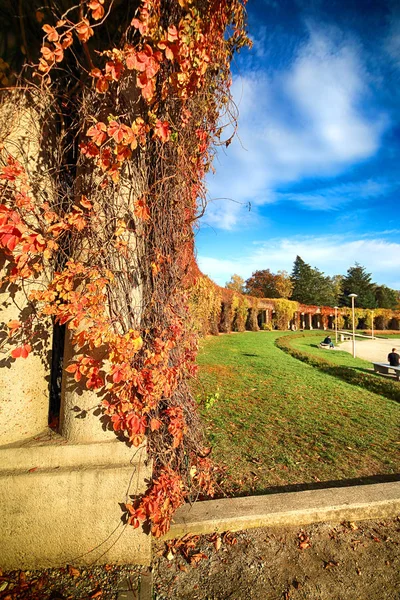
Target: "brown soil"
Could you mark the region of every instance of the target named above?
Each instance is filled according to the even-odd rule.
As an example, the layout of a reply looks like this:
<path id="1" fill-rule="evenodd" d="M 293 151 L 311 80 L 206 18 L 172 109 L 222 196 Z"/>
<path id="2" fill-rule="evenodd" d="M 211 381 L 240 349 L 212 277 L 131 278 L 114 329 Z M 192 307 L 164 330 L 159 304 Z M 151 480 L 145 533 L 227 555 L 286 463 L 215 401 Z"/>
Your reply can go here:
<path id="1" fill-rule="evenodd" d="M 263 600 L 398 600 L 400 596 L 400 518 L 383 522 L 367 521 L 361 523 L 317 524 L 302 529 L 284 528 L 250 530 L 221 538 L 221 547 L 216 551 L 214 545 L 220 542 L 208 536 L 199 537 L 197 549 L 189 550 L 189 556 L 187 560 L 179 553 L 169 561 L 162 544 L 158 544 L 154 562 L 155 600 L 185 599 L 198 600 L 248 600 L 252 598 Z"/>
<path id="2" fill-rule="evenodd" d="M 155 542 L 153 563 L 154 587 L 153 600 L 298 600 L 400 600 L 400 517 L 391 520 L 336 524 L 328 523 L 315 524 L 304 528 L 267 528 L 210 536 L 187 537 L 183 542 L 165 544 L 161 541 Z M 130 589 L 135 589 L 143 567 L 105 565 L 96 567 L 70 567 L 39 571 L 0 573 L 0 600 L 116 600 L 127 597 L 127 581 Z"/>

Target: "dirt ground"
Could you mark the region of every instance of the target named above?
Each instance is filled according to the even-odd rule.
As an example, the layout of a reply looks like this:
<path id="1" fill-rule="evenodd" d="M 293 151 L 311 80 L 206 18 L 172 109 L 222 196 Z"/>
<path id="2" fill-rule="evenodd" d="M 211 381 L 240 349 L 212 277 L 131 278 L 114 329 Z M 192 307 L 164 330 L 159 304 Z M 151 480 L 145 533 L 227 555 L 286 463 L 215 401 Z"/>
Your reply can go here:
<path id="1" fill-rule="evenodd" d="M 176 558 L 168 560 L 162 545 L 158 545 L 154 562 L 154 600 L 186 599 L 197 600 L 248 600 L 252 598 L 262 600 L 396 600 L 400 598 L 400 518 L 383 522 L 367 521 L 361 523 L 317 524 L 303 528 L 257 529 L 219 537 L 205 536 L 200 538 L 197 548 L 190 550 L 186 560 L 178 550 Z"/>
<path id="2" fill-rule="evenodd" d="M 373 362 L 379 362 L 388 363 L 387 356 L 391 351 L 393 347 L 400 348 L 400 339 L 383 339 L 365 340 L 359 341 L 356 336 L 356 357 Z M 352 341 L 351 340 L 340 343 L 337 349 L 352 353 Z"/>
<path id="3" fill-rule="evenodd" d="M 298 600 L 400 600 L 400 517 L 391 520 L 336 524 L 330 523 L 315 524 L 304 528 L 268 528 L 249 530 L 241 532 L 188 537 L 178 542 L 155 542 L 152 568 L 154 583 L 153 600 Z M 63 568 L 39 571 L 0 573 L 0 600 L 118 600 L 126 597 L 126 582 L 130 582 L 129 589 L 135 589 L 143 567 L 104 565 L 91 568 L 67 565 Z"/>

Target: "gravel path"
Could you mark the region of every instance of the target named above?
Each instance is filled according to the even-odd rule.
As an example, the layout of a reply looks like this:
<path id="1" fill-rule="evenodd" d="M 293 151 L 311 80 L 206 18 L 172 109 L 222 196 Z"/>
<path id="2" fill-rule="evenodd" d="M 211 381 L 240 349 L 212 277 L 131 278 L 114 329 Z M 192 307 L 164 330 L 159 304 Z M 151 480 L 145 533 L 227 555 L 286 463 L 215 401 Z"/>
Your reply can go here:
<path id="1" fill-rule="evenodd" d="M 356 357 L 373 362 L 382 362 L 387 363 L 387 356 L 394 346 L 400 349 L 400 339 L 385 339 L 363 340 L 361 341 L 356 339 Z M 352 340 L 340 343 L 339 349 L 347 352 L 352 353 Z"/>

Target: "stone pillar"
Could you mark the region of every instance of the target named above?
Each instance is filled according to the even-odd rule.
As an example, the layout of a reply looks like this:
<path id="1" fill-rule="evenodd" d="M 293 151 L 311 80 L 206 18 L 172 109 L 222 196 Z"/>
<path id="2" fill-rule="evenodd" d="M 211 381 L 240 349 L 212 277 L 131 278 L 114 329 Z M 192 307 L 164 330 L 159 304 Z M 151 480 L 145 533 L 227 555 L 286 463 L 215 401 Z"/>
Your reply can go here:
<path id="1" fill-rule="evenodd" d="M 311 330 L 313 329 L 312 322 L 312 317 L 311 313 L 308 313 L 309 327 L 310 331 Z"/>
<path id="2" fill-rule="evenodd" d="M 94 414 L 100 401 L 95 392 L 87 389 L 83 380 L 78 383 L 74 381 L 74 376 L 64 371 L 62 381 L 60 423 L 59 428 L 61 435 L 73 443 L 84 443 L 106 441 L 115 439 L 115 433 L 102 424 L 98 413 Z M 75 354 L 80 352 L 75 352 L 70 340 L 70 336 L 67 332 L 64 351 L 64 368 L 68 365 Z"/>
<path id="3" fill-rule="evenodd" d="M 48 427 L 50 367 L 51 339 L 50 333 L 44 325 L 41 330 L 37 330 L 38 338 L 32 342 L 33 350 L 26 359 L 22 358 L 13 359 L 10 354 L 0 361 L 0 445 L 12 443 L 30 438 L 43 432 Z M 28 317 L 31 312 L 25 293 L 20 289 L 11 294 L 4 290 L 4 286 L 0 290 L 0 315 L 4 334 L 5 324 L 12 320 L 22 320 Z M 6 346 L 11 350 L 18 345 L 12 342 Z"/>
<path id="4" fill-rule="evenodd" d="M 49 401 L 50 364 L 52 329 L 50 319 L 41 326 L 35 326 L 33 339 L 29 341 L 33 351 L 25 358 L 12 359 L 11 350 L 21 344 L 12 341 L 6 344 L 7 354 L 2 356 L 0 362 L 0 445 L 13 443 L 30 438 L 44 431 L 48 424 Z M 0 140 L 8 152 L 21 163 L 34 185 L 31 195 L 34 201 L 41 202 L 52 197 L 52 183 L 49 176 L 49 164 L 42 148 L 43 123 L 45 108 L 38 97 L 35 106 L 33 100 L 14 92 L 7 97 L 3 94 L 3 102 L 0 107 Z M 33 314 L 33 308 L 28 299 L 29 292 L 38 287 L 45 281 L 46 274 L 42 274 L 34 282 L 26 283 L 23 288 L 14 284 L 4 283 L 0 289 L 0 313 L 1 319 L 0 340 L 4 342 L 8 333 L 7 323 L 12 320 L 16 320 L 27 323 Z M 0 280 L 4 277 L 10 264 L 6 255 L 0 255 Z"/>

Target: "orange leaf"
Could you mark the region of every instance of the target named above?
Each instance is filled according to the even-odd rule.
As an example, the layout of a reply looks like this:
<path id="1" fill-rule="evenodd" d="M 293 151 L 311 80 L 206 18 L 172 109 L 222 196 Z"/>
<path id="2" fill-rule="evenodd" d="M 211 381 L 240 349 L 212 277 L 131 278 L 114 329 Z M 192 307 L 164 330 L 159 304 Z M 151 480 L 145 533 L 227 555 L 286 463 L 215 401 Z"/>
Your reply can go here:
<path id="1" fill-rule="evenodd" d="M 150 421 L 150 428 L 152 432 L 160 429 L 161 425 L 161 421 L 155 418 L 152 418 Z"/>
<path id="2" fill-rule="evenodd" d="M 150 218 L 150 213 L 145 199 L 143 198 L 136 201 L 135 200 L 134 207 L 134 213 L 136 217 L 145 221 L 149 220 Z"/>
<path id="3" fill-rule="evenodd" d="M 49 42 L 54 42 L 58 41 L 59 36 L 58 33 L 55 28 L 47 24 L 46 24 L 41 28 L 46 32 L 46 36 Z"/>
<path id="4" fill-rule="evenodd" d="M 104 0 L 92 0 L 92 1 L 88 3 L 88 7 L 92 10 L 92 18 L 95 20 L 99 20 L 103 18 L 104 14 L 104 9 L 102 5 L 103 3 L 104 5 Z"/>
<path id="5" fill-rule="evenodd" d="M 7 325 L 8 328 L 12 330 L 15 330 L 22 326 L 21 322 L 17 320 L 11 320 Z"/>
<path id="6" fill-rule="evenodd" d="M 23 344 L 25 345 L 15 348 L 11 353 L 12 358 L 17 358 L 21 357 L 25 359 L 26 359 L 29 354 L 30 353 L 32 348 L 31 348 L 30 344 Z"/>
<path id="7" fill-rule="evenodd" d="M 107 138 L 106 133 L 107 129 L 106 125 L 102 122 L 97 122 L 95 125 L 89 128 L 86 134 L 87 136 L 92 138 L 94 143 L 100 147 Z"/>
<path id="8" fill-rule="evenodd" d="M 82 195 L 81 197 L 80 204 L 85 208 L 89 210 L 91 210 L 93 207 L 92 203 L 88 200 L 86 196 Z"/>
<path id="9" fill-rule="evenodd" d="M 89 41 L 87 40 L 94 35 L 94 32 L 90 25 L 89 21 L 85 17 L 81 22 L 76 25 L 76 30 L 78 34 L 78 38 L 83 42 Z"/>
<path id="10" fill-rule="evenodd" d="M 70 565 L 68 565 L 67 568 L 69 575 L 71 575 L 73 577 L 79 577 L 80 575 L 80 571 L 72 566 Z"/>
<path id="11" fill-rule="evenodd" d="M 164 121 L 158 120 L 154 128 L 154 133 L 155 137 L 158 137 L 161 141 L 165 143 L 166 142 L 170 139 L 171 130 L 168 121 Z"/>

